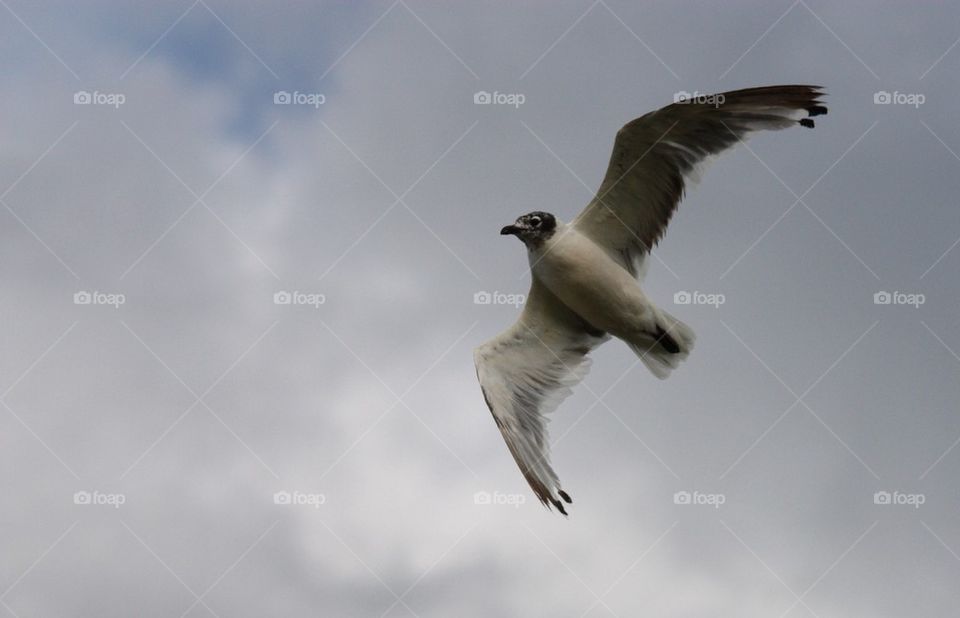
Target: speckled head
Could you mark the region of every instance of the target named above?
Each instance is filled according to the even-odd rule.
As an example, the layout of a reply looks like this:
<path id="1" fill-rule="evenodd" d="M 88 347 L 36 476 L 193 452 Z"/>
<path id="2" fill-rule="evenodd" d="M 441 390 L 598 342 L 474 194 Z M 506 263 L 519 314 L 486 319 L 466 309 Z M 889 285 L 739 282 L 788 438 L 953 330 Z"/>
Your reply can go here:
<path id="1" fill-rule="evenodd" d="M 514 224 L 506 226 L 500 230 L 501 235 L 515 235 L 528 246 L 539 244 L 553 235 L 557 227 L 557 221 L 553 214 L 540 211 L 535 211 L 519 217 Z"/>

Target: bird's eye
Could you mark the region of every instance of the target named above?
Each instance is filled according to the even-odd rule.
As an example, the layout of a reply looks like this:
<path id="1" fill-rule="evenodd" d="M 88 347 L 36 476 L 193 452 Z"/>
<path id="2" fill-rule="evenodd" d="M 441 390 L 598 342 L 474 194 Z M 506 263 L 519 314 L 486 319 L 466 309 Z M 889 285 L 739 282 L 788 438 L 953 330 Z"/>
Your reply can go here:
<path id="1" fill-rule="evenodd" d="M 531 225 L 535 227 L 539 227 L 541 223 L 541 219 L 538 217 L 532 217 L 530 220 Z"/>

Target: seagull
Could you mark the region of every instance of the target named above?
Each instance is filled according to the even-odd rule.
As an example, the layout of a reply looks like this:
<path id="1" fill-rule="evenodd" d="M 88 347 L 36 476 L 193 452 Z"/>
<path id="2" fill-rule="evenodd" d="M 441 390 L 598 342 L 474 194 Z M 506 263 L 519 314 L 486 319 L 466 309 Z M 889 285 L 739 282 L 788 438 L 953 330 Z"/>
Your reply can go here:
<path id="1" fill-rule="evenodd" d="M 617 133 L 606 174 L 595 197 L 570 224 L 547 212 L 537 211 L 521 216 L 499 233 L 518 237 L 527 248 L 532 280 L 526 303 L 516 323 L 474 350 L 474 359 L 483 397 L 515 461 L 541 504 L 567 515 L 565 504 L 573 503 L 550 464 L 547 417 L 588 373 L 591 351 L 613 337 L 622 340 L 657 378 L 664 379 L 690 354 L 695 338 L 691 328 L 653 303 L 640 288 L 649 252 L 659 242 L 689 183 L 697 180 L 705 162 L 759 130 L 777 130 L 796 126 L 814 128 L 812 117 L 827 113 L 821 86 L 779 85 L 688 97 L 626 123 Z"/>

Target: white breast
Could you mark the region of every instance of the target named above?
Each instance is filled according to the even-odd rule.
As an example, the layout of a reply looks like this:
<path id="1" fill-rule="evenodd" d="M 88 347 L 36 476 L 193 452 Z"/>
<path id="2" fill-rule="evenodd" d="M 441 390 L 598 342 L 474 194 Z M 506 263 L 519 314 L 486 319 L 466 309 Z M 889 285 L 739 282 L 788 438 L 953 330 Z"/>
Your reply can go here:
<path id="1" fill-rule="evenodd" d="M 572 227 L 559 223 L 556 233 L 539 247 L 529 252 L 532 273 L 568 306 L 595 327 L 615 334 L 627 332 L 636 327 L 638 320 L 643 321 L 649 313 L 649 304 L 633 276 L 617 263 L 602 249 Z"/>

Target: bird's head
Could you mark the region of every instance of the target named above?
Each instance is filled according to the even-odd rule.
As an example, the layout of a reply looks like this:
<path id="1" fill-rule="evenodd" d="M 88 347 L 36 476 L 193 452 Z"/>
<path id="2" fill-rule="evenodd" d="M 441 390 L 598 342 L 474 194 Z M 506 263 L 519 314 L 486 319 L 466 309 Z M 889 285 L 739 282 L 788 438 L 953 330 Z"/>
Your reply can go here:
<path id="1" fill-rule="evenodd" d="M 527 245 L 538 244 L 551 237 L 557 229 L 557 220 L 554 215 L 540 211 L 536 211 L 521 216 L 511 225 L 503 227 L 500 232 L 501 235 L 515 235 Z"/>

